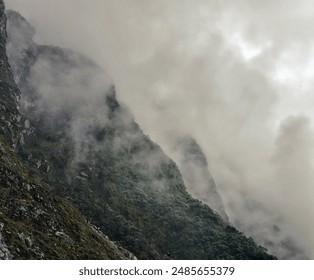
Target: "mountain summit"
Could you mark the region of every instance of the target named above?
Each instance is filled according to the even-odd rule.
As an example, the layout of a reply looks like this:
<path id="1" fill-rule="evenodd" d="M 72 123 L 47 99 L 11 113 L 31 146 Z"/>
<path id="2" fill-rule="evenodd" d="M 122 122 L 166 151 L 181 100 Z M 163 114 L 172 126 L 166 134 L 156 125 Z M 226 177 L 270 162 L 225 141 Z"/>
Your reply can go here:
<path id="1" fill-rule="evenodd" d="M 31 39 L 35 31 L 19 13 L 8 11 L 8 55 L 13 73 L 8 65 L 1 74 L 10 77 L 9 83 L 16 91 L 20 90 L 21 98 L 6 103 L 5 111 L 12 110 L 12 133 L 8 133 L 9 129 L 4 127 L 2 133 L 9 144 L 15 143 L 15 151 L 2 144 L 3 156 L 13 157 L 17 163 L 4 168 L 12 168 L 10 174 L 1 173 L 1 192 L 5 192 L 7 198 L 25 205 L 26 216 L 13 214 L 24 213 L 13 208 L 0 229 L 0 242 L 4 241 L 2 258 L 92 258 L 134 258 L 130 251 L 139 259 L 273 259 L 266 249 L 257 245 L 223 219 L 207 205 L 192 197 L 188 192 L 176 163 L 165 154 L 162 149 L 145 134 L 134 120 L 128 109 L 118 102 L 115 88 L 99 66 L 88 58 L 73 51 L 51 46 L 38 45 Z M 6 227 L 17 240 L 24 240 L 25 244 L 35 244 L 36 231 L 45 237 L 45 246 L 54 248 L 55 255 L 41 254 L 30 255 L 27 251 L 19 250 L 20 254 L 9 254 L 6 249 L 13 252 L 19 245 L 11 240 L 8 231 L 2 232 Z M 31 181 L 16 192 L 17 181 L 10 182 L 11 175 L 21 173 L 19 180 Z M 29 227 L 25 222 L 31 206 L 37 209 L 31 217 L 33 233 L 25 234 Z M 1 89 L 1 102 L 6 100 L 9 90 Z M 20 130 L 13 122 L 13 118 L 20 113 Z M 57 221 L 49 227 L 43 221 L 50 221 L 49 212 Z M 108 246 L 106 250 L 99 246 L 99 252 L 92 254 L 96 249 L 95 242 Z M 74 251 L 84 240 L 88 246 L 81 246 L 80 252 Z M 37 217 L 44 217 L 42 223 L 35 224 Z M 7 59 L 4 46 L 0 57 Z M 42 244 L 36 243 L 35 249 L 40 252 Z M 93 238 L 91 223 L 97 227 Z M 1 214 L 5 208 L 5 202 L 1 201 Z M 45 208 L 54 203 L 52 212 Z M 37 189 L 43 194 L 37 199 Z M 36 192 L 32 197 L 27 192 Z M 110 242 L 105 236 L 118 243 Z M 86 232 L 79 231 L 84 226 Z M 5 38 L 1 38 L 3 46 Z M 15 169 L 20 165 L 20 171 Z M 87 219 L 87 224 L 81 215 Z M 79 235 L 85 233 L 84 238 Z"/>

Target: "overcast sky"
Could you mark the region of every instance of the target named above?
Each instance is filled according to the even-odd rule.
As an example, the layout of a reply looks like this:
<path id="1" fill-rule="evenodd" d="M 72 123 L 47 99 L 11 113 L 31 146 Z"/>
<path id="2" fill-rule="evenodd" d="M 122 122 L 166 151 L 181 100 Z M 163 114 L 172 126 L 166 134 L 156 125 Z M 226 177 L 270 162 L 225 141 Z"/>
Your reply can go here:
<path id="1" fill-rule="evenodd" d="M 249 1 L 197 0 L 89 0 L 5 0 L 7 8 L 18 10 L 37 29 L 36 42 L 67 47 L 85 53 L 101 65 L 112 79 L 117 89 L 118 99 L 129 107 L 143 130 L 171 156 L 175 159 L 173 144 L 176 138 L 186 134 L 193 135 L 206 154 L 210 169 L 226 207 L 230 220 L 242 230 L 262 242 L 272 241 L 272 251 L 281 257 L 314 258 L 314 154 L 314 109 L 313 81 L 314 61 L 314 2 L 310 0 L 253 0 Z"/>

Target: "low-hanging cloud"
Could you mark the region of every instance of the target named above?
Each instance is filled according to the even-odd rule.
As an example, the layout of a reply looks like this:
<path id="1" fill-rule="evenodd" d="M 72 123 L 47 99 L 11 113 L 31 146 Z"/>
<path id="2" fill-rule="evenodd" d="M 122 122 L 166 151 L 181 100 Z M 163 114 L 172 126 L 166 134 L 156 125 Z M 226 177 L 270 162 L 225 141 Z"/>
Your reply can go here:
<path id="1" fill-rule="evenodd" d="M 314 59 L 313 40 L 314 7 L 311 0 L 295 1 L 210 1 L 200 0 L 194 1 L 180 0 L 166 1 L 126 0 L 104 1 L 63 0 L 51 2 L 40 0 L 6 0 L 7 7 L 18 10 L 37 28 L 37 42 L 68 47 L 86 54 L 99 63 L 111 76 L 117 89 L 119 99 L 129 106 L 143 129 L 171 156 L 176 160 L 176 153 L 173 148 L 175 141 L 184 134 L 192 135 L 204 150 L 211 171 L 223 200 L 231 222 L 269 248 L 280 258 L 314 258 L 313 225 L 311 221 L 314 212 L 313 165 L 313 98 L 310 93 L 313 88 L 312 76 Z"/>

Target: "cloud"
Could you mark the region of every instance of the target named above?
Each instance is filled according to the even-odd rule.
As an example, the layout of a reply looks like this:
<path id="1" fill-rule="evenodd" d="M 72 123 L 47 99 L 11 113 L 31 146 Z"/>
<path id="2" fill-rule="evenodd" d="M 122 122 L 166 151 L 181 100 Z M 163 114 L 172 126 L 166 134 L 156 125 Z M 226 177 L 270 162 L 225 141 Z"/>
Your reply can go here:
<path id="1" fill-rule="evenodd" d="M 312 156 L 313 121 L 312 72 L 314 59 L 313 40 L 314 7 L 311 0 L 295 1 L 207 1 L 203 0 L 189 1 L 153 1 L 129 0 L 103 1 L 63 0 L 53 2 L 38 0 L 6 0 L 7 7 L 19 10 L 37 29 L 36 41 L 68 47 L 88 55 L 101 65 L 112 78 L 116 87 L 119 99 L 128 106 L 145 132 L 176 160 L 176 153 L 173 148 L 175 141 L 184 134 L 193 135 L 206 154 L 210 171 L 214 178 L 231 221 L 241 229 L 272 249 L 274 253 L 283 258 L 314 258 L 313 227 L 311 220 L 314 212 L 312 178 L 313 169 Z"/>

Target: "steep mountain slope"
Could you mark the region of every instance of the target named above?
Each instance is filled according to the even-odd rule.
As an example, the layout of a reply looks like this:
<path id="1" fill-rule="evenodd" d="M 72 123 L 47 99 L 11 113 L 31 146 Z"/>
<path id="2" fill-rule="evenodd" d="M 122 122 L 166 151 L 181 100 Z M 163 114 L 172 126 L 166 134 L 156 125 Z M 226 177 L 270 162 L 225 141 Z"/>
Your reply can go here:
<path id="1" fill-rule="evenodd" d="M 20 92 L 15 83 L 8 62 L 5 49 L 6 33 L 6 20 L 3 1 L 0 1 L 0 57 L 1 61 L 0 76 L 0 102 L 1 106 L 0 131 L 0 155 L 1 159 L 0 166 L 0 259 L 125 259 L 133 256 L 125 250 L 121 249 L 95 228 L 86 222 L 84 216 L 68 202 L 50 193 L 38 174 L 25 166 L 12 148 L 15 147 L 20 134 L 19 127 L 20 116 L 18 110 Z"/>
<path id="2" fill-rule="evenodd" d="M 11 149 L 1 139 L 0 144 L 0 154 L 2 160 L 0 166 L 0 259 L 126 259 L 132 255 L 111 242 L 100 232 L 87 223 L 78 210 L 65 201 L 50 194 L 37 174 L 29 170 L 21 162 Z"/>
<path id="3" fill-rule="evenodd" d="M 8 15 L 9 23 L 8 27 L 9 41 L 8 49 L 10 63 L 13 69 L 15 78 L 22 92 L 21 109 L 23 129 L 18 148 L 19 155 L 35 170 L 41 173 L 46 184 L 54 187 L 50 190 L 74 203 L 86 217 L 111 239 L 119 241 L 126 248 L 142 259 L 272 259 L 265 249 L 256 245 L 252 239 L 246 237 L 227 223 L 208 206 L 193 198 L 187 192 L 180 173 L 175 163 L 164 154 L 160 147 L 145 136 L 126 108 L 120 105 L 116 98 L 115 88 L 111 86 L 101 69 L 87 58 L 71 51 L 49 46 L 39 46 L 32 41 L 33 29 L 19 14 L 11 11 Z"/>

